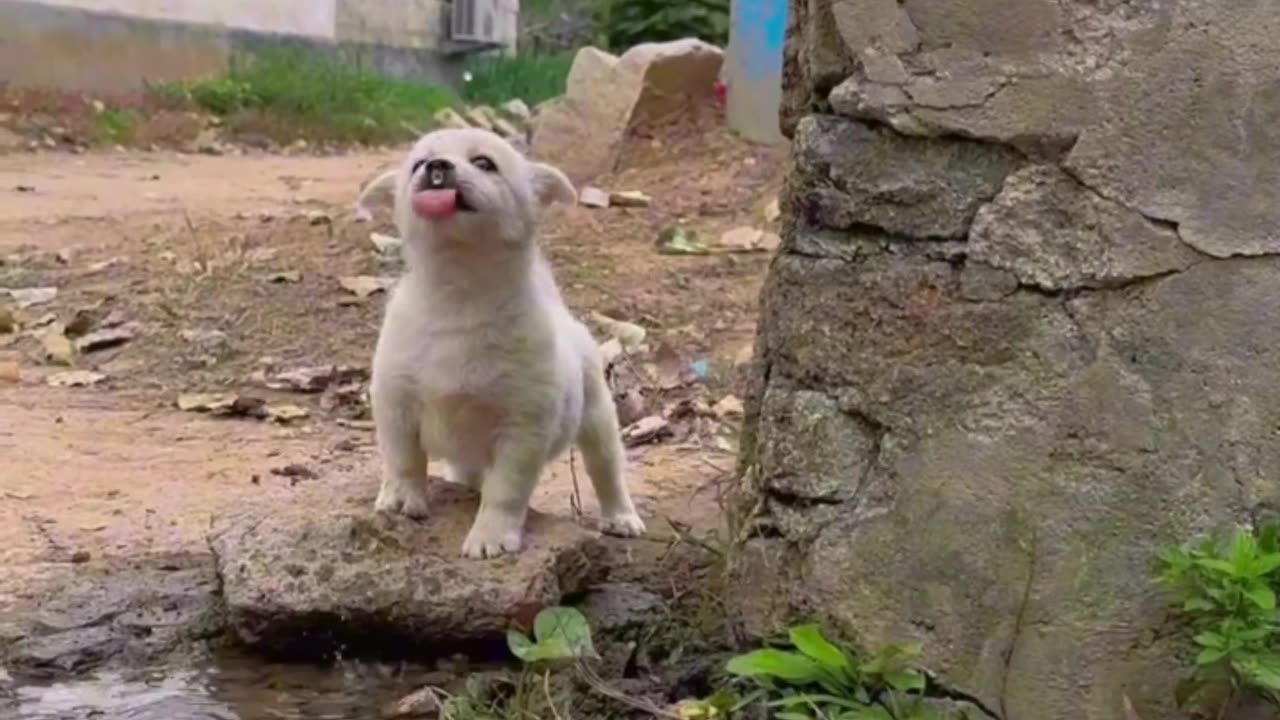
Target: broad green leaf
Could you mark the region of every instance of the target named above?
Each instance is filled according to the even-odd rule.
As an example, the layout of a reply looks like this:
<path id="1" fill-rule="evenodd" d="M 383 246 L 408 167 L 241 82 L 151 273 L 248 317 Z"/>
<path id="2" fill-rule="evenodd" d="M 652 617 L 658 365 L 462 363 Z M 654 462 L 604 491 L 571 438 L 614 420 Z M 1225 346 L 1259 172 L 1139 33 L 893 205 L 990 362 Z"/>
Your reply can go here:
<path id="1" fill-rule="evenodd" d="M 768 702 L 766 706 L 773 707 L 820 706 L 833 705 L 853 709 L 860 709 L 866 707 L 866 703 L 826 694 L 799 694 Z"/>
<path id="2" fill-rule="evenodd" d="M 1260 640 L 1269 635 L 1273 632 L 1272 628 L 1265 625 L 1260 626 L 1238 631 L 1234 634 L 1236 638 L 1243 641 L 1250 642 Z"/>
<path id="3" fill-rule="evenodd" d="M 1255 676 L 1261 686 L 1273 691 L 1280 691 L 1280 656 L 1273 654 L 1258 655 Z"/>
<path id="4" fill-rule="evenodd" d="M 1226 656 L 1227 651 L 1223 649 L 1211 648 L 1205 648 L 1196 656 L 1196 663 L 1202 666 L 1211 665 L 1220 661 Z"/>
<path id="5" fill-rule="evenodd" d="M 901 692 L 921 692 L 925 687 L 925 679 L 922 673 L 911 670 L 895 670 L 885 673 L 885 682 L 891 687 Z"/>
<path id="6" fill-rule="evenodd" d="M 852 710 L 847 713 L 840 716 L 840 720 L 894 720 L 893 716 L 888 709 L 878 706 L 870 706 L 856 710 Z"/>
<path id="7" fill-rule="evenodd" d="M 1196 564 L 1206 569 L 1213 570 L 1232 576 L 1237 576 L 1237 569 L 1235 565 L 1227 561 L 1215 558 L 1206 557 L 1197 560 Z"/>
<path id="8" fill-rule="evenodd" d="M 816 716 L 798 712 L 785 711 L 776 713 L 772 716 L 777 720 L 814 720 Z"/>
<path id="9" fill-rule="evenodd" d="M 1202 597 L 1194 597 L 1187 600 L 1183 605 L 1184 612 L 1201 611 L 1210 611 L 1215 607 L 1212 602 Z"/>
<path id="10" fill-rule="evenodd" d="M 765 648 L 732 658 L 726 665 L 726 671 L 734 675 L 750 677 L 773 677 L 796 684 L 816 682 L 822 674 L 820 665 L 800 654 Z"/>
<path id="11" fill-rule="evenodd" d="M 1274 552 L 1256 557 L 1250 567 L 1250 576 L 1255 577 L 1260 577 L 1268 574 L 1280 567 L 1280 553 Z"/>
<path id="12" fill-rule="evenodd" d="M 1231 545 L 1231 564 L 1238 575 L 1246 574 L 1253 561 L 1256 554 L 1256 543 L 1251 534 L 1239 528 L 1234 534 Z"/>
<path id="13" fill-rule="evenodd" d="M 1221 649 L 1227 646 L 1226 638 L 1220 634 L 1212 632 L 1205 632 L 1199 634 L 1194 637 L 1194 641 L 1203 647 Z"/>
<path id="14" fill-rule="evenodd" d="M 524 633 L 514 628 L 507 630 L 507 638 L 508 646 L 513 655 L 522 661 L 528 661 L 527 656 L 530 650 L 534 645 L 532 641 Z"/>
<path id="15" fill-rule="evenodd" d="M 598 657 L 593 645 L 589 623 L 585 616 L 578 609 L 566 607 L 548 607 L 539 612 L 534 621 L 535 649 L 530 652 L 541 660 L 560 660 Z"/>
<path id="16" fill-rule="evenodd" d="M 1272 520 L 1263 523 L 1259 529 L 1255 533 L 1258 539 L 1258 547 L 1261 552 L 1269 554 L 1273 554 L 1280 553 L 1280 524 Z"/>
<path id="17" fill-rule="evenodd" d="M 1261 609 L 1270 611 L 1276 609 L 1276 596 L 1274 591 L 1265 585 L 1260 584 L 1256 584 L 1247 588 L 1245 591 L 1246 596 Z"/>
<path id="18" fill-rule="evenodd" d="M 847 672 L 851 667 L 848 658 L 843 650 L 826 640 L 817 624 L 809 624 L 793 627 L 790 632 L 790 639 L 793 645 L 805 655 L 830 670 Z"/>

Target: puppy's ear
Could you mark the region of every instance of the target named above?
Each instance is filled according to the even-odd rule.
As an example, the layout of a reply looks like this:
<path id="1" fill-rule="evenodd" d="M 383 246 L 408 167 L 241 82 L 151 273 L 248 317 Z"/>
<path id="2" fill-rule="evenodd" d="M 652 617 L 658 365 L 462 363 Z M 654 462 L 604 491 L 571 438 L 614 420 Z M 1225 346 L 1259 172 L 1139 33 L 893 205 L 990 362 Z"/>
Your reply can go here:
<path id="1" fill-rule="evenodd" d="M 393 169 L 385 172 L 369 183 L 362 191 L 355 205 L 355 212 L 358 217 L 370 217 L 369 202 L 385 192 L 388 200 L 393 202 L 396 188 L 396 183 L 399 173 L 399 169 Z"/>
<path id="2" fill-rule="evenodd" d="M 530 168 L 533 186 L 536 196 L 542 205 L 548 205 L 557 201 L 569 204 L 575 204 L 577 200 L 577 192 L 573 185 L 564 173 L 555 167 L 542 163 L 533 162 Z"/>

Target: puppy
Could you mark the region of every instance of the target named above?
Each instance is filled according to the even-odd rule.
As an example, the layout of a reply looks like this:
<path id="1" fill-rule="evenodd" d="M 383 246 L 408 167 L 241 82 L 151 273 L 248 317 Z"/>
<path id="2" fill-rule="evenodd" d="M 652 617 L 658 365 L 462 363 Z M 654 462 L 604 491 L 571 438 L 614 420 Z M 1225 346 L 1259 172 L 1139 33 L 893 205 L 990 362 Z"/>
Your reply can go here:
<path id="1" fill-rule="evenodd" d="M 375 509 L 420 518 L 428 513 L 425 482 L 429 456 L 444 459 L 449 480 L 479 489 L 482 501 L 461 552 L 468 558 L 490 558 L 520 550 L 529 499 L 544 467 L 574 443 L 578 446 L 601 507 L 605 533 L 639 537 L 645 529 L 623 480 L 624 455 L 615 411 L 596 343 L 587 328 L 568 312 L 534 236 L 541 208 L 555 201 L 576 203 L 576 190 L 562 172 L 548 165 L 529 161 L 498 135 L 480 129 L 445 129 L 422 136 L 399 168 L 376 179 L 361 197 L 390 189 L 394 190 L 394 218 L 403 239 L 408 271 L 390 297 L 372 365 L 371 402 L 384 471 Z"/>

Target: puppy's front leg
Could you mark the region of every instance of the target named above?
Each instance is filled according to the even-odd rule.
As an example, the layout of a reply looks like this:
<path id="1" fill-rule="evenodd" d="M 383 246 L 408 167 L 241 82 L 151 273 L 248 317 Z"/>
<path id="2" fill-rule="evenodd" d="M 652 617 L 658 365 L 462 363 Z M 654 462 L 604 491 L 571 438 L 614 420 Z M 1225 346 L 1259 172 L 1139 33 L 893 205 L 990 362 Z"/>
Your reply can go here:
<path id="1" fill-rule="evenodd" d="M 638 537 L 645 533 L 645 526 L 635 509 L 624 479 L 625 452 L 621 440 L 615 407 L 603 375 L 590 379 L 586 389 L 583 421 L 577 443 L 583 454 L 585 467 L 600 505 L 603 518 L 603 531 L 608 534 L 625 537 Z"/>
<path id="2" fill-rule="evenodd" d="M 518 552 L 522 545 L 522 535 L 529 502 L 546 458 L 546 442 L 542 437 L 510 438 L 500 442 L 493 467 L 484 479 L 481 488 L 481 503 L 472 527 L 463 545 L 462 554 L 469 558 L 495 558 L 506 552 Z"/>
<path id="3" fill-rule="evenodd" d="M 399 512 L 412 518 L 424 518 L 428 514 L 426 487 L 428 459 L 422 445 L 419 431 L 420 416 L 415 403 L 406 400 L 404 394 L 384 391 L 373 393 L 372 409 L 375 422 L 377 443 L 383 459 L 383 473 L 381 489 L 375 502 L 375 510 L 379 512 Z"/>

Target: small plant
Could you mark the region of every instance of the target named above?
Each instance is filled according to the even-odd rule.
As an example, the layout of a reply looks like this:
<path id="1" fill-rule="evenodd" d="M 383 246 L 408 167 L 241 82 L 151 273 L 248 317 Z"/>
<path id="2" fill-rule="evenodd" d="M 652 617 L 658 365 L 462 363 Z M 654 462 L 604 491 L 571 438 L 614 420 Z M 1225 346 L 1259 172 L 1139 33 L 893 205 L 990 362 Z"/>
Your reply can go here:
<path id="1" fill-rule="evenodd" d="M 403 138 L 425 128 L 436 111 L 457 104 L 453 93 L 441 87 L 388 77 L 365 65 L 357 56 L 327 54 L 297 49 L 279 48 L 235 60 L 226 75 L 186 84 L 166 85 L 151 89 L 154 96 L 166 102 L 185 100 L 213 114 L 229 118 L 228 125 L 253 124 L 289 135 L 301 132 L 327 139 L 369 142 Z"/>
<path id="2" fill-rule="evenodd" d="M 694 37 L 722 46 L 728 42 L 730 0 L 599 0 L 600 22 L 609 47 L 620 52 L 640 43 L 667 41 L 687 37 Z"/>
<path id="3" fill-rule="evenodd" d="M 138 117 L 134 112 L 124 109 L 106 107 L 96 117 L 96 126 L 99 139 L 105 142 L 118 144 L 128 142 L 131 138 L 138 121 Z"/>
<path id="4" fill-rule="evenodd" d="M 727 673 L 751 680 L 759 689 L 740 704 L 739 708 L 763 700 L 776 720 L 932 720 L 937 714 L 923 703 L 926 677 L 911 665 L 921 652 L 919 646 L 891 646 L 864 660 L 850 649 L 835 645 L 825 638 L 818 626 L 810 624 L 793 627 L 788 634 L 793 650 L 765 648 L 731 658 L 726 667 Z"/>
<path id="5" fill-rule="evenodd" d="M 517 628 L 509 628 L 507 637 L 509 650 L 525 664 L 577 660 L 598 657 L 593 645 L 589 623 L 585 616 L 577 609 L 566 607 L 549 607 L 540 611 L 535 618 L 533 628 L 533 639 Z"/>
<path id="6" fill-rule="evenodd" d="M 1228 540 L 1208 539 L 1196 545 L 1165 549 L 1159 553 L 1160 566 L 1158 581 L 1173 592 L 1174 608 L 1185 618 L 1194 634 L 1192 640 L 1196 649 L 1193 671 L 1178 690 L 1180 705 L 1195 699 L 1228 708 L 1241 692 L 1253 692 L 1275 705 L 1280 704 L 1280 616 L 1277 612 L 1277 588 L 1280 584 L 1280 525 L 1272 523 L 1254 532 L 1238 528 Z"/>
<path id="7" fill-rule="evenodd" d="M 573 60 L 573 53 L 539 53 L 512 57 L 492 57 L 473 61 L 467 65 L 467 79 L 462 89 L 463 96 L 468 102 L 495 105 L 517 98 L 532 106 L 564 93 L 567 79 Z"/>

